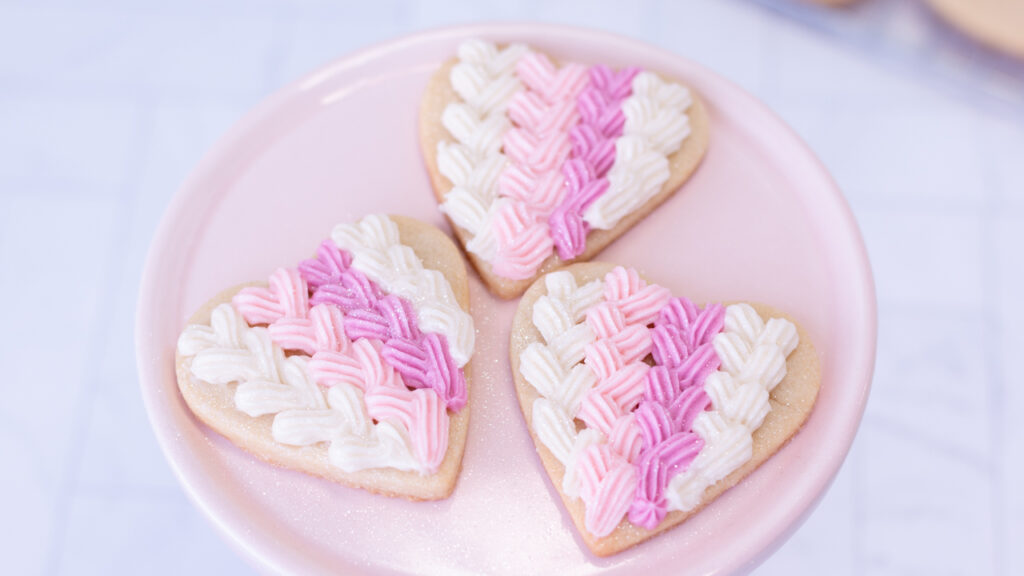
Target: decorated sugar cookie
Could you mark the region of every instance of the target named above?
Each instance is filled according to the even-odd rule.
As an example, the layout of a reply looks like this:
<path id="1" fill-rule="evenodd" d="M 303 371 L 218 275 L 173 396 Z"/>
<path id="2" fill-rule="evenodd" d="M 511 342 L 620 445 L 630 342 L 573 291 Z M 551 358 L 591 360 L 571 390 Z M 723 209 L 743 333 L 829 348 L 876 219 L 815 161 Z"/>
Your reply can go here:
<path id="1" fill-rule="evenodd" d="M 176 355 L 178 386 L 194 415 L 233 442 L 268 462 L 375 492 L 417 500 L 444 498 L 452 492 L 460 467 L 468 428 L 468 370 L 474 347 L 475 330 L 468 309 L 468 284 L 461 254 L 444 233 L 431 226 L 405 217 L 372 215 L 357 223 L 338 225 L 310 259 L 272 273 L 268 283 L 232 288 L 213 299 L 192 316 L 179 338 Z"/>
<path id="2" fill-rule="evenodd" d="M 540 278 L 525 294 L 516 313 L 511 337 L 510 358 L 521 408 L 543 463 L 589 549 L 601 556 L 617 553 L 682 522 L 754 470 L 799 430 L 812 408 L 821 382 L 817 356 L 807 336 L 792 320 L 766 306 L 746 303 L 698 305 L 642 278 L 635 270 L 594 262 L 574 265 Z"/>
<path id="3" fill-rule="evenodd" d="M 432 78 L 423 98 L 420 116 L 421 144 L 436 196 L 472 263 L 492 292 L 507 298 L 520 295 L 538 275 L 563 267 L 566 262 L 588 260 L 674 193 L 693 173 L 708 148 L 708 118 L 701 101 L 691 89 L 652 70 L 630 67 L 616 70 L 602 64 L 558 63 L 547 55 L 519 43 L 500 47 L 482 40 L 471 40 L 460 45 L 456 58 L 442 66 Z"/>

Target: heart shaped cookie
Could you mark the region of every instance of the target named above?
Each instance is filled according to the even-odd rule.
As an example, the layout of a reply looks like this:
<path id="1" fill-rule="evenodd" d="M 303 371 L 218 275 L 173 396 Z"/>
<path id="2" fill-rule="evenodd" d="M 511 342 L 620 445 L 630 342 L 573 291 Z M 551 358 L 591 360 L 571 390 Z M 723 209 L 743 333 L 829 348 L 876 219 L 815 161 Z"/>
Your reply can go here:
<path id="1" fill-rule="evenodd" d="M 338 225 L 309 261 L 275 271 L 267 284 L 253 284 L 226 290 L 197 310 L 177 341 L 176 368 L 179 390 L 196 417 L 242 448 L 271 463 L 374 492 L 416 500 L 442 499 L 452 492 L 461 466 L 468 425 L 469 361 L 473 353 L 475 332 L 468 310 L 468 283 L 464 263 L 456 246 L 438 228 L 405 217 L 374 215 L 354 224 Z"/>
<path id="2" fill-rule="evenodd" d="M 501 48 L 483 40 L 470 40 L 459 46 L 457 57 L 443 65 L 430 79 L 420 107 L 420 142 L 435 195 L 474 267 L 492 292 L 507 299 L 519 295 L 541 274 L 562 268 L 569 262 L 588 260 L 667 199 L 694 173 L 708 146 L 709 120 L 699 96 L 683 85 L 651 71 L 633 67 L 616 71 L 604 65 L 555 64 L 547 55 L 516 43 Z"/>
<path id="3" fill-rule="evenodd" d="M 795 435 L 811 412 L 820 384 L 819 361 L 807 334 L 783 314 L 763 305 L 740 303 L 699 307 L 685 298 L 673 297 L 667 288 L 646 282 L 633 270 L 592 261 L 573 265 L 537 280 L 520 301 L 512 328 L 510 359 L 520 406 L 542 462 L 587 546 L 598 556 L 612 555 L 679 524 L 748 475 Z"/>

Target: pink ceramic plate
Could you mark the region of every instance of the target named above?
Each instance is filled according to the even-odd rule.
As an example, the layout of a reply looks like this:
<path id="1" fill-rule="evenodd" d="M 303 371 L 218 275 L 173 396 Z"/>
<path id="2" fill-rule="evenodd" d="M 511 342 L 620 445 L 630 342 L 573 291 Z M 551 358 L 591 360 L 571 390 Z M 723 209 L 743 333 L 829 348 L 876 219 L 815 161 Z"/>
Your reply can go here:
<path id="1" fill-rule="evenodd" d="M 876 330 L 873 284 L 862 241 L 850 212 L 834 182 L 804 144 L 766 108 L 739 89 L 692 62 L 633 40 L 591 31 L 531 24 L 471 26 L 419 34 L 374 47 L 333 63 L 271 97 L 237 125 L 205 159 L 173 201 L 155 236 L 143 278 L 137 320 L 137 348 L 142 390 L 157 437 L 187 493 L 239 550 L 256 564 L 274 572 L 570 574 L 638 572 L 688 574 L 720 574 L 750 569 L 778 547 L 810 512 L 826 490 L 849 449 L 864 408 L 873 367 Z M 224 287 L 267 276 L 275 268 L 308 257 L 334 224 L 375 212 L 406 214 L 446 227 L 433 199 L 418 148 L 416 122 L 420 95 L 431 72 L 465 39 L 475 35 L 499 41 L 523 41 L 562 57 L 617 66 L 638 64 L 676 76 L 698 89 L 709 106 L 713 132 L 705 163 L 678 194 L 602 254 L 601 259 L 634 265 L 650 278 L 696 300 L 756 300 L 789 311 L 809 330 L 823 360 L 823 383 L 815 410 L 800 435 L 756 472 L 684 525 L 611 559 L 599 559 L 586 553 L 537 457 L 518 408 L 507 360 L 508 328 L 516 303 L 495 300 L 474 277 L 471 284 L 473 313 L 479 330 L 471 390 L 472 420 L 461 478 L 451 499 L 433 503 L 413 503 L 376 496 L 264 464 L 197 422 L 179 395 L 172 366 L 176 338 L 190 312 Z"/>

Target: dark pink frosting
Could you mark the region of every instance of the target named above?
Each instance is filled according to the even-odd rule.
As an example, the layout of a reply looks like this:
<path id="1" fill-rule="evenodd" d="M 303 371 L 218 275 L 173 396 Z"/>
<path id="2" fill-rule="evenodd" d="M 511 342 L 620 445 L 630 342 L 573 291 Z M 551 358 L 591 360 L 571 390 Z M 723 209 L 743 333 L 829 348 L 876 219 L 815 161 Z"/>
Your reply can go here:
<path id="1" fill-rule="evenodd" d="M 702 310 L 685 298 L 672 298 L 660 311 L 651 332 L 655 365 L 646 374 L 643 398 L 634 414 L 641 433 L 642 447 L 636 463 L 638 469 L 636 494 L 628 513 L 629 520 L 639 526 L 654 530 L 668 512 L 664 492 L 670 480 L 687 469 L 703 447 L 704 442 L 691 428 L 699 414 L 708 408 L 711 402 L 703 388 L 706 377 L 720 366 L 720 361 L 713 347 L 713 338 L 724 328 L 725 308 L 717 304 L 709 305 Z"/>
<path id="2" fill-rule="evenodd" d="M 615 157 L 615 141 L 622 133 L 625 121 L 621 103 L 631 94 L 633 78 L 640 72 L 640 68 L 628 68 L 616 72 L 602 64 L 589 69 L 589 83 L 576 100 L 581 122 L 568 131 L 571 144 L 571 158 L 561 167 L 568 189 L 564 200 L 549 217 L 549 229 L 560 259 L 569 260 L 583 253 L 589 227 L 582 217 L 585 209 L 607 190 L 608 184 L 604 177 L 613 164 Z"/>
<path id="3" fill-rule="evenodd" d="M 386 293 L 360 271 L 351 267 L 352 256 L 328 240 L 318 247 L 316 258 L 304 261 L 298 265 L 299 273 L 313 291 L 310 301 L 311 305 L 330 304 L 344 311 L 343 327 L 349 339 L 370 338 L 384 342 L 381 354 L 384 360 L 403 376 L 405 383 L 412 388 L 432 388 L 443 399 L 450 410 L 457 411 L 466 404 L 467 392 L 464 374 L 452 357 L 445 336 L 434 333 L 422 333 L 419 329 L 413 305 L 407 299 Z"/>

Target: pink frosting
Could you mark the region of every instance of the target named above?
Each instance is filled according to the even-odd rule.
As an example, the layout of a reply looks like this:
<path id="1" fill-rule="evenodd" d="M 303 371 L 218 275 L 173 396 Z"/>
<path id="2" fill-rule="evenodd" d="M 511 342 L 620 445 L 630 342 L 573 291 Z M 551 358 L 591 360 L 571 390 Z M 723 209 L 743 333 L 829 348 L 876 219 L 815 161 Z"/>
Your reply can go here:
<path id="1" fill-rule="evenodd" d="M 516 73 L 518 77 L 528 89 L 536 93 L 547 103 L 566 101 L 572 102 L 588 83 L 588 71 L 585 66 L 573 63 L 557 68 L 546 55 L 538 52 L 530 52 L 517 62 Z"/>
<path id="2" fill-rule="evenodd" d="M 504 135 L 503 142 L 503 149 L 508 158 L 514 163 L 524 169 L 536 174 L 557 170 L 568 157 L 571 150 L 571 145 L 567 133 L 539 134 L 534 133 L 525 128 L 513 128 Z"/>
<path id="3" fill-rule="evenodd" d="M 532 277 L 551 252 L 553 244 L 545 224 L 532 213 L 526 203 L 513 200 L 499 211 L 494 222 L 496 242 L 498 246 L 495 258 L 491 263 L 494 274 L 511 279 L 523 279 Z"/>
<path id="4" fill-rule="evenodd" d="M 449 420 L 444 403 L 436 392 L 430 389 L 409 390 L 396 370 L 384 361 L 381 351 L 382 343 L 378 340 L 365 338 L 355 341 L 348 352 L 322 351 L 315 353 L 309 363 L 309 371 L 314 380 L 320 384 L 330 386 L 346 383 L 354 385 L 363 391 L 368 416 L 377 421 L 390 420 L 398 422 L 408 430 L 410 442 L 414 456 L 431 472 L 436 471 L 443 459 L 447 449 Z"/>
<path id="5" fill-rule="evenodd" d="M 570 62 L 559 69 L 545 54 L 530 52 L 516 63 L 516 74 L 525 88 L 510 99 L 507 114 L 515 127 L 502 136 L 502 150 L 511 162 L 499 179 L 499 194 L 510 201 L 495 213 L 490 225 L 496 228 L 496 251 L 491 261 L 494 274 L 511 279 L 531 278 L 554 249 L 563 261 L 571 260 L 583 253 L 590 228 L 581 215 L 593 202 L 607 191 L 609 184 L 605 176 L 616 160 L 615 140 L 623 134 L 625 118 L 621 103 L 632 94 L 632 83 L 640 68 L 627 68 L 617 72 L 604 65 L 589 67 Z"/>
<path id="6" fill-rule="evenodd" d="M 704 389 L 704 379 L 721 364 L 711 342 L 724 326 L 724 307 L 713 304 L 702 310 L 684 298 L 672 298 L 667 288 L 645 283 L 635 270 L 617 267 L 604 277 L 604 301 L 586 310 L 586 323 L 597 339 L 586 347 L 584 363 L 594 372 L 598 382 L 583 400 L 577 418 L 607 436 L 607 442 L 589 447 L 580 459 L 581 496 L 587 505 L 586 527 L 599 538 L 613 531 L 624 514 L 636 526 L 654 530 L 668 512 L 664 493 L 671 478 L 685 471 L 703 448 L 703 439 L 691 430 L 695 419 L 710 406 L 710 399 Z M 656 361 L 653 368 L 643 361 L 650 353 Z M 624 495 L 623 483 L 627 478 L 633 481 Z"/>
<path id="7" fill-rule="evenodd" d="M 606 179 L 597 177 L 591 164 L 580 158 L 573 158 L 562 165 L 562 172 L 566 185 L 565 197 L 562 203 L 554 209 L 548 219 L 549 234 L 560 258 L 565 261 L 573 259 L 583 253 L 590 226 L 583 220 L 582 215 L 586 208 L 607 191 L 609 184 Z"/>
<path id="8" fill-rule="evenodd" d="M 509 103 L 508 116 L 515 124 L 524 128 L 530 133 L 544 136 L 552 134 L 565 134 L 579 119 L 576 105 L 574 101 L 562 94 L 558 94 L 553 100 L 548 100 L 538 92 L 527 90 L 515 94 Z"/>
<path id="9" fill-rule="evenodd" d="M 633 413 L 624 415 L 615 422 L 608 435 L 608 444 L 614 452 L 631 462 L 635 461 L 643 448 L 643 441 L 642 432 Z"/>
<path id="10" fill-rule="evenodd" d="M 621 135 L 626 120 L 620 104 L 632 94 L 632 84 L 634 79 L 642 70 L 638 67 L 628 67 L 617 72 L 604 65 L 596 65 L 589 70 L 589 87 L 580 96 L 578 103 L 583 123 L 591 126 L 604 135 Z"/>
<path id="11" fill-rule="evenodd" d="M 446 453 L 449 430 L 449 419 L 444 404 L 436 393 L 427 389 L 410 390 L 404 387 L 396 388 L 382 386 L 367 390 L 364 397 L 367 407 L 367 414 L 376 421 L 397 420 L 409 431 L 410 443 L 415 457 L 430 470 L 435 471 L 440 465 Z"/>
<path id="12" fill-rule="evenodd" d="M 311 302 L 333 304 L 344 312 L 345 331 L 350 339 L 369 338 L 384 342 L 381 357 L 404 377 L 407 385 L 414 388 L 430 388 L 439 394 L 449 409 L 457 411 L 465 405 L 467 396 L 464 374 L 451 356 L 445 336 L 435 333 L 422 333 L 418 327 L 414 308 L 409 301 L 396 295 L 385 295 L 379 287 L 358 270 L 342 266 L 352 259 L 331 241 L 324 241 L 317 252 L 317 258 L 300 263 L 301 270 L 315 290 Z"/>
<path id="13" fill-rule="evenodd" d="M 345 383 L 353 385 L 365 393 L 380 387 L 406 389 L 405 383 L 395 369 L 383 361 L 380 354 L 381 342 L 367 339 L 356 341 L 346 352 L 328 351 L 320 351 L 314 354 L 308 364 L 309 373 L 316 382 L 328 386 L 333 386 Z"/>
<path id="14" fill-rule="evenodd" d="M 669 417 L 674 430 L 689 430 L 697 416 L 707 407 L 709 400 L 701 385 L 684 385 L 680 382 L 676 373 L 665 366 L 656 365 L 648 371 L 644 385 L 644 395 L 640 407 L 647 405 L 657 405 Z"/>
<path id="15" fill-rule="evenodd" d="M 517 127 L 507 132 L 503 139 L 503 150 L 511 162 L 500 177 L 499 192 L 510 200 L 497 214 L 494 221 L 497 250 L 491 265 L 495 274 L 512 279 L 531 278 L 555 247 L 546 221 L 553 210 L 562 203 L 566 188 L 561 168 L 571 152 L 569 129 L 579 121 L 576 100 L 588 81 L 587 68 L 573 63 L 558 70 L 544 54 L 530 53 L 517 63 L 516 73 L 527 89 L 516 94 L 509 103 L 508 115 Z"/>
<path id="16" fill-rule="evenodd" d="M 616 73 L 606 66 L 601 65 L 590 68 L 588 85 L 577 98 L 577 108 L 581 122 L 569 131 L 572 159 L 561 168 L 568 186 L 564 201 L 551 213 L 548 222 L 554 245 L 561 260 L 571 260 L 584 252 L 589 226 L 583 219 L 583 211 L 607 190 L 608 184 L 605 176 L 615 160 L 615 140 L 622 135 L 625 119 L 621 103 L 632 94 L 632 80 L 640 72 L 640 68 L 628 68 Z"/>
<path id="17" fill-rule="evenodd" d="M 662 520 L 667 513 L 667 506 L 664 495 L 664 491 L 670 479 L 676 474 L 686 469 L 703 448 L 704 442 L 695 432 L 680 432 L 672 435 L 647 450 L 641 452 L 637 465 L 637 483 L 635 487 L 635 496 L 630 505 L 627 518 L 634 524 L 649 529 L 654 529 Z"/>
<path id="18" fill-rule="evenodd" d="M 606 301 L 593 306 L 586 311 L 586 323 L 597 339 L 586 346 L 584 364 L 597 376 L 597 383 L 584 397 L 577 417 L 589 427 L 599 430 L 608 438 L 608 443 L 590 446 L 580 460 L 581 496 L 587 505 L 585 523 L 588 530 L 599 537 L 610 533 L 628 511 L 635 497 L 640 469 L 633 464 L 643 453 L 643 428 L 633 412 L 644 396 L 646 376 L 651 367 L 643 361 L 652 351 L 651 331 L 643 322 L 629 322 L 630 317 L 644 318 L 634 301 L 637 295 L 649 295 L 646 284 L 637 277 L 631 279 L 629 272 L 620 267 L 607 274 L 605 282 Z M 644 302 L 661 306 L 648 297 Z M 653 318 L 657 313 L 656 308 L 648 313 Z M 611 293 L 616 299 L 606 298 Z"/>
<path id="19" fill-rule="evenodd" d="M 619 306 L 613 302 L 604 302 L 591 307 L 586 313 L 586 322 L 598 339 L 585 347 L 585 363 L 597 377 L 598 381 L 594 388 L 584 397 L 578 417 L 589 426 L 610 435 L 616 421 L 632 410 L 643 396 L 646 373 L 650 367 L 642 361 L 651 351 L 651 340 L 647 326 L 636 324 L 628 325 Z"/>
<path id="20" fill-rule="evenodd" d="M 604 296 L 606 301 L 614 303 L 622 313 L 627 324 L 637 324 L 645 326 L 653 322 L 658 316 L 661 310 L 671 299 L 671 293 L 667 288 L 654 284 L 649 285 L 640 278 L 637 271 L 618 266 L 606 275 L 605 282 Z"/>
<path id="21" fill-rule="evenodd" d="M 272 323 L 268 328 L 272 340 L 285 350 L 299 350 L 310 356 L 320 350 L 344 351 L 348 348 L 350 341 L 344 330 L 344 317 L 339 308 L 324 304 L 318 304 L 310 308 L 306 318 L 298 317 L 282 317 Z"/>
<path id="22" fill-rule="evenodd" d="M 586 504 L 585 517 L 585 525 L 588 531 L 599 536 L 606 535 L 615 529 L 629 509 L 636 490 L 637 478 L 637 469 L 625 458 L 611 449 L 607 444 L 594 444 L 585 450 L 578 465 L 580 477 L 580 496 Z"/>
<path id="23" fill-rule="evenodd" d="M 713 349 L 712 342 L 714 336 L 723 330 L 725 310 L 721 304 L 712 304 L 701 310 L 686 298 L 674 298 L 661 310 L 652 334 L 654 345 L 653 355 L 656 363 L 670 367 L 677 372 L 684 385 L 703 382 L 707 375 L 717 369 L 720 363 Z"/>
<path id="24" fill-rule="evenodd" d="M 589 228 L 582 216 L 585 210 L 608 189 L 606 174 L 615 161 L 615 140 L 622 135 L 625 121 L 621 103 L 632 94 L 632 81 L 641 69 L 629 68 L 616 72 L 604 65 L 589 67 L 571 63 L 559 68 L 543 53 L 529 53 L 516 63 L 516 74 L 526 88 L 511 97 L 507 113 L 516 127 L 503 134 L 502 149 L 511 162 L 498 182 L 500 195 L 512 201 L 500 209 L 491 224 L 505 233 L 496 234 L 497 250 L 491 262 L 495 274 L 512 279 L 531 278 L 553 249 L 564 260 L 574 259 L 584 251 Z"/>
<path id="25" fill-rule="evenodd" d="M 231 301 L 249 324 L 266 324 L 272 340 L 285 350 L 297 350 L 311 356 L 308 369 L 315 381 L 326 386 L 347 382 L 363 390 L 368 415 L 375 420 L 391 419 L 402 424 L 408 431 L 414 455 L 431 473 L 439 466 L 447 449 L 449 420 L 447 410 L 459 411 L 467 402 L 467 389 L 463 372 L 451 356 L 445 335 L 420 332 L 414 308 L 408 300 L 385 292 L 361 272 L 351 267 L 352 255 L 326 240 L 319 247 L 315 258 L 301 262 L 297 269 L 279 269 L 271 275 L 268 287 L 248 287 L 241 290 Z"/>
<path id="26" fill-rule="evenodd" d="M 564 195 L 564 181 L 557 171 L 549 171 L 539 175 L 525 168 L 512 164 L 505 169 L 499 178 L 499 190 L 502 195 L 517 200 L 539 212 L 551 212 Z"/>
<path id="27" fill-rule="evenodd" d="M 671 298 L 659 311 L 652 332 L 652 352 L 656 365 L 647 374 L 643 400 L 635 413 L 643 441 L 643 447 L 638 462 L 639 469 L 636 496 L 628 512 L 631 523 L 650 529 L 656 527 L 668 512 L 663 492 L 673 476 L 686 470 L 703 447 L 703 440 L 690 430 L 696 417 L 710 405 L 710 400 L 703 388 L 705 377 L 719 367 L 720 361 L 712 346 L 713 339 L 724 327 L 725 308 L 715 303 L 702 310 L 685 298 Z"/>
<path id="28" fill-rule="evenodd" d="M 311 288 L 315 289 L 324 285 L 338 282 L 350 267 L 352 262 L 352 255 L 346 251 L 338 249 L 330 241 L 324 241 L 318 248 L 315 258 L 302 261 L 298 266 L 298 270 Z"/>
<path id="29" fill-rule="evenodd" d="M 585 364 L 597 376 L 597 383 L 583 400 L 577 417 L 589 426 L 609 436 L 618 421 L 635 408 L 643 396 L 649 367 L 643 360 L 652 350 L 652 341 L 647 324 L 657 316 L 660 309 L 670 297 L 669 291 L 654 285 L 648 286 L 635 271 L 616 266 L 605 278 L 605 302 L 592 306 L 586 313 L 586 322 L 597 338 L 585 347 Z"/>
<path id="30" fill-rule="evenodd" d="M 283 317 L 294 318 L 305 318 L 309 308 L 308 291 L 306 283 L 297 270 L 280 268 L 271 275 L 268 287 L 244 287 L 232 299 L 232 303 L 250 325 L 269 324 Z"/>

